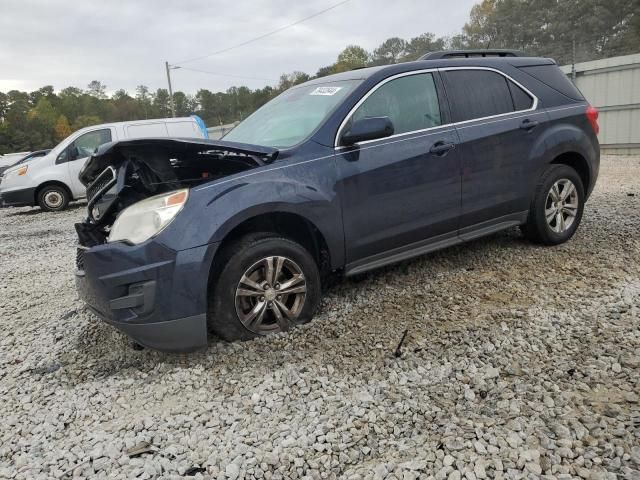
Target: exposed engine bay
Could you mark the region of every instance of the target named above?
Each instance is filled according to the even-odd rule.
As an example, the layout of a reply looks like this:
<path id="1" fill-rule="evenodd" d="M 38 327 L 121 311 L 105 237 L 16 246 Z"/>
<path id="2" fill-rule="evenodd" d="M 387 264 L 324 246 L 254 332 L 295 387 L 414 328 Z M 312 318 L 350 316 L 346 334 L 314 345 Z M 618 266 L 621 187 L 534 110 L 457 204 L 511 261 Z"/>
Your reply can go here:
<path id="1" fill-rule="evenodd" d="M 119 212 L 143 199 L 182 188 L 189 188 L 273 162 L 277 158 L 278 150 L 274 148 L 211 140 L 169 139 L 139 139 L 105 144 L 89 159 L 79 175 L 79 179 L 87 187 L 88 216 L 84 223 L 75 224 L 81 246 L 90 247 L 106 242 L 110 230 Z"/>

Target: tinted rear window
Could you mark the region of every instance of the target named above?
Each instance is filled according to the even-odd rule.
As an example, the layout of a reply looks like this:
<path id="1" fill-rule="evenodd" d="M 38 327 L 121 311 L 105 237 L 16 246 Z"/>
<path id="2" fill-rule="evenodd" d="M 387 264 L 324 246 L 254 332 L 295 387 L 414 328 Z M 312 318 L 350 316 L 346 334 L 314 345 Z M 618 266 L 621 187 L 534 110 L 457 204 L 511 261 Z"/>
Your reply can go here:
<path id="1" fill-rule="evenodd" d="M 525 72 L 553 89 L 570 98 L 577 100 L 584 100 L 584 97 L 563 72 L 555 65 L 540 65 L 534 66 L 519 67 L 521 71 Z"/>
<path id="2" fill-rule="evenodd" d="M 482 70 L 455 70 L 446 72 L 447 92 L 452 105 L 454 122 L 468 120 L 496 115 L 514 111 L 513 103 L 510 90 L 505 77 L 495 72 Z"/>

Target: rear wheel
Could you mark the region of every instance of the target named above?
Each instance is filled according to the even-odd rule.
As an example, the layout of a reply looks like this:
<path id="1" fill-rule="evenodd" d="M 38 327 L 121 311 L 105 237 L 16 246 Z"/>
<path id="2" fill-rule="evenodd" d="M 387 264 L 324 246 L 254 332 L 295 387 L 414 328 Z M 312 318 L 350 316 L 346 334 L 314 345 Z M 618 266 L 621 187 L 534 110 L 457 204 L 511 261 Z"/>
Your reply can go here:
<path id="1" fill-rule="evenodd" d="M 264 335 L 286 331 L 295 326 L 310 321 L 320 300 L 320 278 L 318 268 L 313 258 L 304 247 L 288 239 L 269 233 L 259 233 L 246 236 L 221 252 L 222 269 L 214 282 L 209 301 L 209 324 L 214 333 L 228 341 L 249 339 Z"/>
<path id="2" fill-rule="evenodd" d="M 57 185 L 47 185 L 40 190 L 38 194 L 38 203 L 41 209 L 45 211 L 60 211 L 65 209 L 70 201 L 70 197 L 68 192 L 64 187 Z"/>
<path id="3" fill-rule="evenodd" d="M 538 186 L 531 207 L 527 223 L 522 229 L 529 240 L 547 245 L 556 245 L 566 242 L 573 236 L 579 225 L 582 217 L 584 204 L 584 188 L 580 177 L 574 169 L 566 165 L 551 165 L 544 173 Z"/>

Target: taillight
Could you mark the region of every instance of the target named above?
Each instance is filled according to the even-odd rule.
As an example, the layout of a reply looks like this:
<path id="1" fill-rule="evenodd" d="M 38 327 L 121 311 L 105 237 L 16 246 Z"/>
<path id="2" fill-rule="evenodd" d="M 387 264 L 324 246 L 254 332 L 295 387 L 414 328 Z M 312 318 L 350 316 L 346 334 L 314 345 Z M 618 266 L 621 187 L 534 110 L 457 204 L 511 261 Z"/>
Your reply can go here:
<path id="1" fill-rule="evenodd" d="M 594 106 L 589 105 L 586 110 L 586 116 L 588 120 L 596 135 L 599 133 L 599 126 L 597 121 L 598 119 L 599 113 L 597 109 L 598 108 L 592 107 Z"/>

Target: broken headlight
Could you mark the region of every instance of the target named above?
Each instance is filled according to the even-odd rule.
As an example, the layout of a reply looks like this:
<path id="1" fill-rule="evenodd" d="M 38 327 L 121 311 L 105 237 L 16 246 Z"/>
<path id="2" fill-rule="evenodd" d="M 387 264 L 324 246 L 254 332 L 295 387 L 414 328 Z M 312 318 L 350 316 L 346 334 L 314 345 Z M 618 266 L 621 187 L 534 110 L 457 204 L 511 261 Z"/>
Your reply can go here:
<path id="1" fill-rule="evenodd" d="M 188 189 L 183 189 L 148 198 L 134 204 L 123 210 L 117 218 L 111 229 L 108 242 L 125 241 L 134 244 L 139 244 L 156 235 L 170 223 L 182 209 L 188 198 Z"/>

